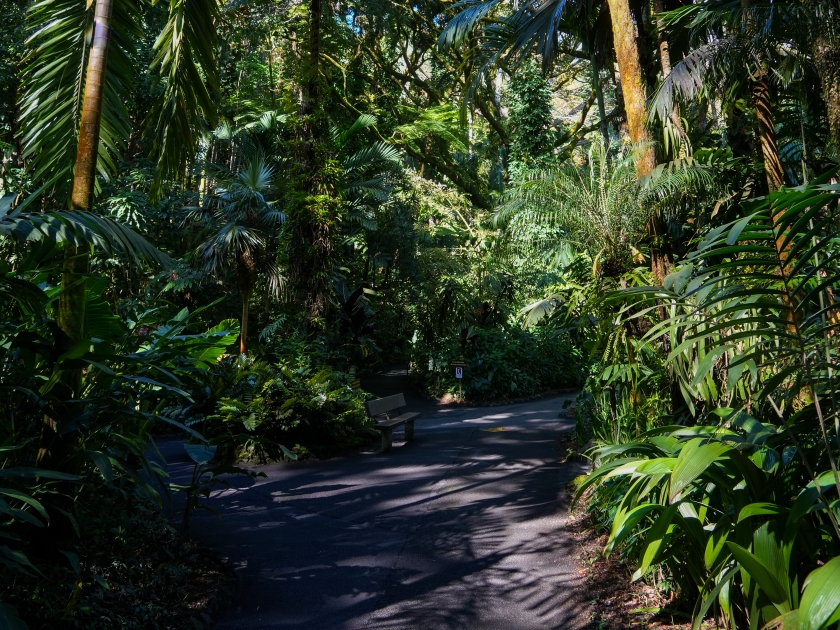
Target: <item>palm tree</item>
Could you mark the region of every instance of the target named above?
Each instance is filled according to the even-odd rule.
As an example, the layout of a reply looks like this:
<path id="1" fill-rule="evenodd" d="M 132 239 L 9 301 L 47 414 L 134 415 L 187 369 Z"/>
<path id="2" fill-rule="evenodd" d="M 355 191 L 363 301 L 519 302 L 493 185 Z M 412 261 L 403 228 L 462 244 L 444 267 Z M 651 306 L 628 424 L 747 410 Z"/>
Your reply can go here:
<path id="1" fill-rule="evenodd" d="M 840 88 L 835 95 L 833 88 L 840 73 L 835 54 L 827 51 L 825 43 L 836 29 L 837 11 L 820 9 L 819 5 L 784 2 L 758 6 L 747 0 L 741 0 L 740 6 L 697 4 L 664 14 L 664 20 L 670 30 L 686 28 L 692 48 L 664 80 L 654 99 L 651 116 L 667 117 L 677 102 L 713 101 L 724 93 L 732 103 L 742 94 L 748 97 L 753 109 L 767 186 L 770 191 L 778 190 L 784 183 L 784 173 L 777 145 L 777 127 L 772 106 L 773 94 L 782 92 L 798 77 L 804 85 L 815 84 L 821 79 L 831 130 L 833 108 L 838 108 L 836 124 L 840 133 Z"/>
<path id="2" fill-rule="evenodd" d="M 258 276 L 261 272 L 265 277 L 270 291 L 278 296 L 285 280 L 279 269 L 268 256 L 268 244 L 274 229 L 285 220 L 285 215 L 266 200 L 266 195 L 271 191 L 274 172 L 264 158 L 256 157 L 249 162 L 245 169 L 237 173 L 206 198 L 206 203 L 201 207 L 192 209 L 187 216 L 188 220 L 196 220 L 211 230 L 210 236 L 199 246 L 198 251 L 203 260 L 206 272 L 215 274 L 226 267 L 234 267 L 241 303 L 240 354 L 247 352 L 247 340 L 249 305 Z"/>
<path id="3" fill-rule="evenodd" d="M 36 194 L 49 193 L 53 202 L 84 212 L 90 211 L 97 187 L 96 172 L 106 177 L 115 171 L 115 159 L 126 145 L 131 129 L 127 111 L 132 98 L 136 73 L 131 59 L 136 51 L 134 41 L 142 35 L 141 0 L 98 0 L 87 3 L 71 0 L 39 0 L 30 8 L 28 28 L 30 33 L 20 108 L 23 153 L 35 183 L 40 186 Z M 213 121 L 215 109 L 212 95 L 218 88 L 216 23 L 219 15 L 217 0 L 170 0 L 169 17 L 154 44 L 152 68 L 162 85 L 147 123 L 154 125 L 154 151 L 159 158 L 153 191 L 158 192 L 165 176 L 183 173 L 195 150 L 196 134 L 204 119 Z M 79 340 L 83 334 L 85 311 L 85 277 L 88 265 L 88 251 L 70 246 L 66 251 L 59 308 L 59 325 L 72 340 Z"/>
<path id="4" fill-rule="evenodd" d="M 567 164 L 554 171 L 535 171 L 508 192 L 496 216 L 497 223 L 506 224 L 514 241 L 519 241 L 518 233 L 530 232 L 531 226 L 543 226 L 544 232 L 569 242 L 579 250 L 587 251 L 605 276 L 619 276 L 633 265 L 633 250 L 643 239 L 651 208 L 642 202 L 644 192 L 635 173 L 635 164 L 631 154 L 625 152 L 610 160 L 608 148 L 601 142 L 594 142 L 589 150 L 587 164 L 581 167 Z"/>

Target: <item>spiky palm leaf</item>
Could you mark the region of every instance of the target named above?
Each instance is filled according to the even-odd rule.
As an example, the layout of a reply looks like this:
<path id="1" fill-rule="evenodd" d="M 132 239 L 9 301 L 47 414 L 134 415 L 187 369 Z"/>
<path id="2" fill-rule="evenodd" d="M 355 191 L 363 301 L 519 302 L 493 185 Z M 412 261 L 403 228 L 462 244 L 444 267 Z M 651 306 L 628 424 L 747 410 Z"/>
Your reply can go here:
<path id="1" fill-rule="evenodd" d="M 594 257 L 600 253 L 601 257 L 618 265 L 629 265 L 632 255 L 631 245 L 637 245 L 645 233 L 645 225 L 653 208 L 643 204 L 644 191 L 636 177 L 634 160 L 630 153 L 626 152 L 611 160 L 607 149 L 601 141 L 591 146 L 587 165 L 581 168 L 569 164 L 554 171 L 535 171 L 508 191 L 494 219 L 498 225 L 510 225 L 508 229 L 521 230 L 529 223 L 545 226 L 545 237 L 552 239 L 560 238 L 578 243 Z"/>
<path id="2" fill-rule="evenodd" d="M 68 0 L 41 0 L 30 7 L 27 27 L 30 34 L 26 44 L 29 50 L 25 58 L 23 95 L 21 99 L 21 136 L 32 179 L 36 184 L 54 192 L 60 203 L 68 201 L 76 152 L 77 136 L 84 89 L 89 40 L 92 34 L 93 4 Z M 115 171 L 114 158 L 121 152 L 130 133 L 127 107 L 131 103 L 134 71 L 130 58 L 134 51 L 134 39 L 141 36 L 139 12 L 135 0 L 115 0 L 112 15 L 112 38 L 107 62 L 105 91 L 97 169 L 100 174 L 106 177 Z"/>
<path id="3" fill-rule="evenodd" d="M 219 91 L 218 65 L 217 61 L 218 37 L 216 26 L 220 18 L 218 0 L 170 0 L 169 19 L 154 44 L 155 55 L 151 68 L 159 73 L 163 87 L 150 115 L 155 131 L 153 149 L 159 157 L 152 192 L 157 195 L 164 177 L 182 173 L 188 161 L 194 154 L 199 137 L 197 132 L 206 126 L 213 128 L 216 123 L 215 99 Z"/>
<path id="4" fill-rule="evenodd" d="M 238 257 L 244 254 L 256 260 L 271 289 L 279 292 L 285 281 L 279 268 L 272 262 L 266 247 L 273 232 L 285 219 L 285 215 L 274 207 L 266 198 L 273 187 L 274 170 L 262 156 L 251 160 L 242 171 L 234 174 L 228 173 L 226 181 L 209 196 L 204 207 L 191 208 L 187 215 L 187 220 L 203 224 L 209 231 L 209 235 L 198 249 L 207 273 L 214 273 L 235 263 Z"/>
<path id="5" fill-rule="evenodd" d="M 57 243 L 65 243 L 75 246 L 89 245 L 122 259 L 137 263 L 142 260 L 159 265 L 165 269 L 174 268 L 174 263 L 170 257 L 153 246 L 145 239 L 130 228 L 112 219 L 85 212 L 57 212 L 31 213 L 26 212 L 0 215 L 0 235 L 13 238 L 21 242 L 47 239 Z"/>
<path id="6" fill-rule="evenodd" d="M 350 172 L 356 169 L 360 169 L 375 163 L 381 163 L 384 165 L 400 165 L 402 158 L 402 152 L 396 146 L 382 142 L 377 142 L 373 144 L 365 147 L 344 160 L 344 166 L 345 172 Z"/>
<path id="7" fill-rule="evenodd" d="M 710 100 L 721 94 L 734 95 L 751 77 L 760 76 L 781 86 L 789 85 L 792 79 L 813 70 L 813 62 L 809 57 L 809 37 L 815 26 L 819 11 L 816 5 L 801 5 L 791 2 L 755 4 L 746 8 L 739 3 L 722 1 L 693 4 L 660 15 L 665 32 L 687 31 L 692 49 L 674 66 L 657 91 L 651 109 L 651 116 L 668 117 L 678 101 L 689 102 L 698 99 Z"/>
<path id="8" fill-rule="evenodd" d="M 339 150 L 343 148 L 348 141 L 359 132 L 376 124 L 377 118 L 370 114 L 361 114 L 349 127 L 343 130 L 336 127 L 330 130 L 335 144 Z"/>

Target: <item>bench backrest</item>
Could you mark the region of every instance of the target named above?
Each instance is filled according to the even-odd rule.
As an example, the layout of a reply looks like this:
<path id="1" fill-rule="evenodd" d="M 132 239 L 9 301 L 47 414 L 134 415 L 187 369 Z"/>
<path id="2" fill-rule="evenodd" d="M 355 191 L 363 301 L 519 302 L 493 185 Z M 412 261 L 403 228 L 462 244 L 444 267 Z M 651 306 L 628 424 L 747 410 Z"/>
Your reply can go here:
<path id="1" fill-rule="evenodd" d="M 385 414 L 391 411 L 403 408 L 406 405 L 404 395 L 402 393 L 365 402 L 368 415 L 373 418 L 380 415 Z"/>

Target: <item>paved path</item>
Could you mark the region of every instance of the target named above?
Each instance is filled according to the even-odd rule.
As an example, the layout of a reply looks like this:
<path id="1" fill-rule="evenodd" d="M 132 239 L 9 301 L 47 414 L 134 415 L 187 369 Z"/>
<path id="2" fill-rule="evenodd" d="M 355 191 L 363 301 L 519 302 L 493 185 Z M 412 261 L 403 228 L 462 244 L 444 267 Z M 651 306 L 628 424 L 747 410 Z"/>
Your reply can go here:
<path id="1" fill-rule="evenodd" d="M 200 541 L 215 548 L 236 568 L 240 582 L 238 600 L 216 626 L 221 629 L 304 628 L 308 630 L 573 629 L 585 626 L 588 616 L 574 567 L 574 548 L 564 529 L 567 482 L 583 471 L 579 465 L 558 464 L 556 442 L 558 433 L 572 426 L 572 421 L 558 418 L 564 397 L 499 407 L 481 408 L 439 407 L 411 398 L 425 413 L 416 423 L 416 441 L 404 444 L 396 431 L 393 452 L 384 455 L 374 448 L 331 460 L 262 467 L 267 477 L 214 494 L 211 504 L 222 514 L 221 522 L 201 511 L 194 516 L 190 530 Z M 170 466 L 177 477 L 187 465 L 175 462 Z M 364 388 L 387 394 L 375 381 Z"/>

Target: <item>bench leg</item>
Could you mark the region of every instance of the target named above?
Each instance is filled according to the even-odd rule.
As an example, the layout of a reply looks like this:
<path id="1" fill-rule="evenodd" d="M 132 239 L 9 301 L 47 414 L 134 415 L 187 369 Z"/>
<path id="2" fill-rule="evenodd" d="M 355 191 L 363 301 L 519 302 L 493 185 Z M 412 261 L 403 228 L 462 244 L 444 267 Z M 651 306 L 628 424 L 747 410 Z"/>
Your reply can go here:
<path id="1" fill-rule="evenodd" d="M 405 441 L 409 441 L 413 440 L 414 436 L 414 419 L 406 421 L 405 426 Z"/>
<path id="2" fill-rule="evenodd" d="M 392 445 L 392 429 L 390 428 L 380 430 L 382 433 L 382 451 L 387 452 L 391 451 Z"/>

